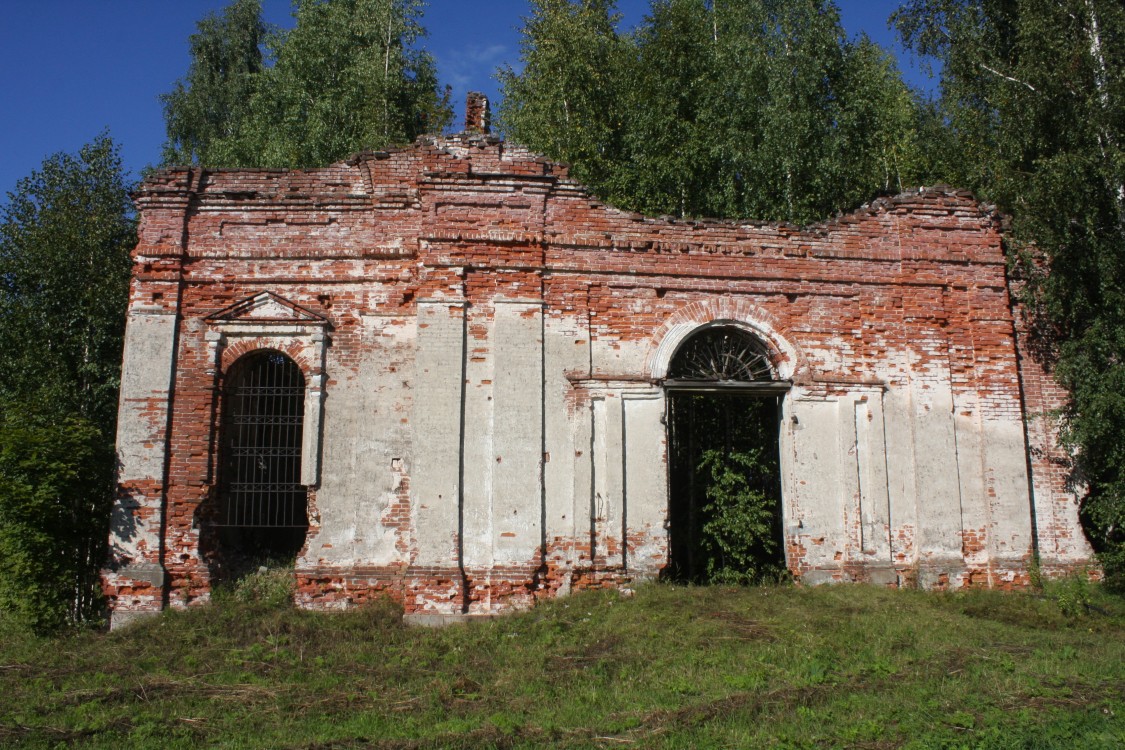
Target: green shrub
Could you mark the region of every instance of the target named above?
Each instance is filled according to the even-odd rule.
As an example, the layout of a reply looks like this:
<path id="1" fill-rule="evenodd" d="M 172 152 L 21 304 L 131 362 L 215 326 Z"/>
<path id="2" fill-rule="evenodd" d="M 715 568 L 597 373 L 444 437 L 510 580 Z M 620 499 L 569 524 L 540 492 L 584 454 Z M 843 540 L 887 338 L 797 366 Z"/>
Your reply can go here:
<path id="1" fill-rule="evenodd" d="M 699 470 L 710 477 L 706 493 L 709 502 L 701 508 L 707 520 L 703 523 L 703 548 L 708 553 L 707 578 L 711 583 L 728 584 L 748 584 L 764 582 L 777 577 L 780 571 L 776 563 L 778 544 L 774 531 L 777 513 L 776 500 L 760 487 L 756 478 L 770 472 L 764 460 L 762 447 L 736 451 L 709 450 L 704 453 Z"/>

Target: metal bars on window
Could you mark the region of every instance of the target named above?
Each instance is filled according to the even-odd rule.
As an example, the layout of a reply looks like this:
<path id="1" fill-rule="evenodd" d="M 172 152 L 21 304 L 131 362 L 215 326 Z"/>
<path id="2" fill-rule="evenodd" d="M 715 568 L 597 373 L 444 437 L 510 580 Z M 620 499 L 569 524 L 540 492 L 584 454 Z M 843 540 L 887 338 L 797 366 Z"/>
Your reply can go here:
<path id="1" fill-rule="evenodd" d="M 219 525 L 236 527 L 287 528 L 307 527 L 307 490 L 300 482 L 304 415 L 304 379 L 297 365 L 282 353 L 270 351 L 251 355 L 237 363 L 228 379 L 223 408 L 222 478 Z"/>

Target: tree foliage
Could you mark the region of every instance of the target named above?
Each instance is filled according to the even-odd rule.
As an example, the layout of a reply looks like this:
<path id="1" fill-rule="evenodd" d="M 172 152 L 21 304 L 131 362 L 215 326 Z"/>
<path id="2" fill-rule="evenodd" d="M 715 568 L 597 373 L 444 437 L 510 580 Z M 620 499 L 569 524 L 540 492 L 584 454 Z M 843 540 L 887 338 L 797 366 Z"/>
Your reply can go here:
<path id="1" fill-rule="evenodd" d="M 511 138 L 573 165 L 577 176 L 610 202 L 644 212 L 694 216 L 744 217 L 803 222 L 852 208 L 881 191 L 896 191 L 916 180 L 921 158 L 916 125 L 921 114 L 889 55 L 868 39 L 846 40 L 835 4 L 821 0 L 655 0 L 644 22 L 630 34 L 618 34 L 614 0 L 534 0 L 523 30 L 521 73 L 507 68 L 500 73 L 504 94 L 499 120 Z"/>
<path id="2" fill-rule="evenodd" d="M 254 144 L 248 136 L 254 129 L 252 104 L 265 68 L 262 49 L 267 31 L 262 15 L 261 0 L 236 0 L 219 15 L 210 14 L 197 24 L 198 31 L 189 38 L 190 67 L 186 78 L 178 82 L 171 92 L 161 97 L 165 115 L 167 136 L 162 160 L 167 164 L 240 164 L 253 160 L 253 154 L 246 150 Z"/>
<path id="3" fill-rule="evenodd" d="M 135 222 L 117 147 L 106 134 L 72 154 L 60 153 L 46 159 L 39 170 L 17 182 L 16 189 L 0 207 L 0 364 L 0 394 L 82 416 L 111 437 L 116 417 L 118 381 L 130 271 L 130 252 L 136 242 Z"/>
<path id="4" fill-rule="evenodd" d="M 948 124 L 947 156 L 941 164 L 947 178 L 995 202 L 1013 217 L 1012 249 L 1042 256 L 1043 265 L 1026 267 L 1031 280 L 1029 299 L 1041 313 L 1041 330 L 1057 374 L 1072 396 L 1064 417 L 1064 436 L 1076 451 L 1076 475 L 1089 489 L 1081 510 L 1110 577 L 1125 582 L 1125 147 L 1125 7 L 1115 0 L 913 0 L 894 18 L 909 47 L 942 63 L 942 115 Z"/>
<path id="5" fill-rule="evenodd" d="M 702 546 L 706 556 L 706 574 L 708 582 L 726 584 L 754 584 L 779 579 L 784 569 L 775 562 L 781 555 L 777 531 L 780 518 L 777 487 L 778 468 L 775 451 L 767 450 L 765 440 L 757 444 L 729 450 L 709 449 L 704 452 L 697 471 L 707 479 L 705 492 L 708 502 L 701 507 L 702 527 Z"/>
<path id="6" fill-rule="evenodd" d="M 40 170 L 20 180 L 0 210 L 0 608 L 16 611 L 28 622 L 42 629 L 93 614 L 96 571 L 103 559 L 114 470 L 113 443 L 126 302 L 135 228 L 117 148 L 104 134 L 74 154 L 56 154 L 45 161 Z"/>
<path id="7" fill-rule="evenodd" d="M 532 15 L 524 21 L 522 48 L 523 69 L 518 75 L 508 66 L 498 73 L 504 94 L 499 113 L 504 128 L 511 137 L 554 158 L 571 163 L 588 184 L 602 186 L 610 182 L 622 156 L 625 108 L 624 103 L 630 81 L 625 76 L 631 46 L 614 31 L 619 18 L 614 12 L 614 0 L 588 0 L 579 4 L 564 0 L 532 0 Z"/>
<path id="8" fill-rule="evenodd" d="M 2 399 L 0 407 L 0 608 L 37 631 L 49 631 L 96 614 L 97 571 L 104 559 L 110 492 L 108 469 L 113 470 L 113 445 L 89 420 L 77 415 L 61 416 L 9 399 Z"/>
<path id="9" fill-rule="evenodd" d="M 211 15 L 200 22 L 190 44 L 191 60 L 188 74 L 163 100 L 168 137 L 164 151 L 164 163 L 233 167 L 303 167 L 325 165 L 357 151 L 408 141 L 422 133 L 440 131 L 451 118 L 447 95 L 439 92 L 433 57 L 414 46 L 426 34 L 420 22 L 423 4 L 420 0 L 295 0 L 295 26 L 292 30 L 268 29 L 262 20 L 260 0 L 236 0 L 219 15 Z"/>

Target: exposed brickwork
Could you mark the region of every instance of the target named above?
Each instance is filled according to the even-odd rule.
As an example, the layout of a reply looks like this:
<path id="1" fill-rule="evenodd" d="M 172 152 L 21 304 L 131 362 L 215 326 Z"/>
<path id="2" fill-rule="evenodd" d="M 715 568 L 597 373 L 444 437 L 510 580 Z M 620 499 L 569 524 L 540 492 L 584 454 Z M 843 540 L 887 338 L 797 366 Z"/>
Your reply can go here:
<path id="1" fill-rule="evenodd" d="M 361 154 L 347 162 L 316 170 L 166 170 L 150 176 L 137 194 L 141 223 L 132 290 L 132 314 L 175 314 L 174 378 L 166 398 L 134 399 L 152 437 L 140 447 L 164 458 L 166 476 L 121 483 L 121 514 L 163 530 L 161 550 L 141 546 L 142 559 L 167 571 L 163 590 L 107 572 L 105 589 L 114 607 L 143 609 L 207 599 L 210 549 L 200 543 L 215 501 L 223 376 L 241 355 L 264 348 L 286 352 L 324 393 L 322 464 L 310 490 L 310 534 L 297 570 L 299 600 L 309 606 L 338 607 L 390 592 L 411 611 L 490 612 L 578 588 L 625 584 L 660 568 L 667 544 L 658 519 L 634 528 L 611 501 L 591 522 L 555 507 L 607 477 L 585 431 L 594 413 L 629 415 L 631 387 L 656 392 L 674 339 L 695 326 L 731 320 L 760 334 L 803 410 L 894 396 L 922 415 L 947 392 L 957 432 L 962 493 L 980 497 L 980 508 L 965 506 L 950 546 L 959 566 L 932 570 L 913 509 L 882 522 L 886 567 L 902 585 L 1024 585 L 1030 542 L 1015 532 L 996 532 L 1012 514 L 1009 489 L 1019 478 L 996 474 L 989 441 L 993 425 L 1022 425 L 1026 408 L 1040 550 L 1061 569 L 1088 557 L 1073 511 L 1074 495 L 1046 413 L 1064 396 L 1041 366 L 1019 353 L 997 218 L 965 193 L 937 188 L 881 199 L 855 212 L 816 226 L 651 219 L 603 206 L 569 178 L 565 168 L 486 135 L 487 111 L 470 111 L 477 134 L 427 141 L 397 151 Z M 453 326 L 464 313 L 465 351 L 448 351 L 449 367 L 463 375 L 461 409 L 519 409 L 499 337 L 499 306 L 518 302 L 513 331 L 541 348 L 543 443 L 501 449 L 503 434 L 493 434 L 492 478 L 514 461 L 540 473 L 541 496 L 529 497 L 519 534 L 493 520 L 492 565 L 448 559 L 441 565 L 422 564 L 427 528 L 419 515 L 454 507 L 456 497 L 419 498 L 413 471 L 430 436 L 415 434 L 412 419 L 434 394 L 416 392 L 415 340 L 429 325 L 419 315 L 421 301 L 448 301 Z M 815 498 L 796 493 L 787 509 L 787 563 L 798 577 L 818 571 L 835 580 L 875 580 L 874 568 L 858 547 L 860 514 L 845 510 L 839 515 L 851 530 L 834 538 L 801 521 L 822 512 Z M 236 321 L 224 329 L 211 315 L 267 291 L 323 321 L 323 341 L 307 321 Z M 378 425 L 370 446 L 351 449 L 330 438 L 343 415 Z M 473 466 L 461 467 L 462 523 L 475 530 Z M 502 550 L 530 535 L 534 554 L 507 560 Z M 381 491 L 355 475 L 361 462 L 380 471 Z M 437 536 L 456 553 L 466 545 L 455 526 Z M 140 560 L 136 552 L 117 551 L 113 570 Z M 926 513 L 927 487 L 916 488 L 918 513 Z M 573 425 L 564 438 L 548 427 L 562 419 Z M 335 413 L 342 403 L 360 404 L 361 415 Z"/>
<path id="2" fill-rule="evenodd" d="M 465 131 L 469 133 L 486 134 L 490 133 L 491 117 L 489 102 L 486 96 L 479 92 L 468 92 L 465 122 Z"/>
<path id="3" fill-rule="evenodd" d="M 1073 458 L 1059 442 L 1060 419 L 1068 400 L 1066 392 L 1051 375 L 1053 353 L 1036 340 L 1031 330 L 1027 310 L 1017 305 L 1013 310 L 1019 355 L 1030 469 L 1034 478 L 1034 500 L 1040 565 L 1045 575 L 1083 574 L 1095 579 L 1101 578 L 1101 570 L 1083 560 L 1075 561 L 1075 550 L 1086 550 L 1087 543 L 1078 521 L 1078 505 L 1084 489 L 1073 476 Z M 1020 290 L 1020 283 L 1014 280 L 1012 284 L 1015 294 Z"/>

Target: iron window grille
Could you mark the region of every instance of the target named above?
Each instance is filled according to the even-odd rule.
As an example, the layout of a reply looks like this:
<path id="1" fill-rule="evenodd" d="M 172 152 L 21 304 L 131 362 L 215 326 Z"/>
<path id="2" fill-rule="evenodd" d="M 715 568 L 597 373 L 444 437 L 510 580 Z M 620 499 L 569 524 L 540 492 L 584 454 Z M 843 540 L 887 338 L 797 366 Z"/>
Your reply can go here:
<path id="1" fill-rule="evenodd" d="M 278 352 L 269 351 L 251 355 L 237 364 L 225 388 L 221 498 L 218 524 L 222 526 L 256 528 L 307 528 L 307 488 L 300 483 L 302 456 L 305 384 L 299 368 L 290 358 Z"/>

